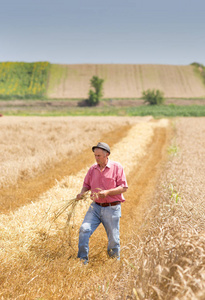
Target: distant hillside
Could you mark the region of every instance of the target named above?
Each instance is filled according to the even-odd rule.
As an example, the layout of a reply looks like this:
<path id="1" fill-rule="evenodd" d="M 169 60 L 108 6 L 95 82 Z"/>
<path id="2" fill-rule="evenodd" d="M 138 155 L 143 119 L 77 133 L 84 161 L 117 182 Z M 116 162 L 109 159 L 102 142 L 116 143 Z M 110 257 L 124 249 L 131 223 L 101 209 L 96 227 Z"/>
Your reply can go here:
<path id="1" fill-rule="evenodd" d="M 23 62 L 2 62 L 0 65 L 0 99 L 36 99 L 49 98 L 64 99 L 77 98 L 84 99 L 88 97 L 88 92 L 90 88 L 90 80 L 94 74 L 104 79 L 104 98 L 141 98 L 143 90 L 152 89 L 158 89 L 162 90 L 167 98 L 205 98 L 205 83 L 203 79 L 205 76 L 205 66 L 195 63 L 192 65 L 184 66 L 162 65 L 102 64 L 57 65 L 46 62 L 25 63 Z"/>
<path id="2" fill-rule="evenodd" d="M 104 98 L 140 98 L 142 95 L 142 91 L 151 88 L 159 89 L 163 91 L 166 97 L 183 98 L 192 98 L 205 97 L 205 85 L 203 82 L 203 78 L 194 65 L 183 66 L 167 65 L 157 65 L 107 64 L 90 64 L 68 65 L 57 65 L 53 64 L 50 69 L 49 84 L 48 82 L 47 96 L 51 98 L 86 98 L 88 95 L 88 91 L 90 88 L 90 78 L 94 75 L 104 79 Z"/>

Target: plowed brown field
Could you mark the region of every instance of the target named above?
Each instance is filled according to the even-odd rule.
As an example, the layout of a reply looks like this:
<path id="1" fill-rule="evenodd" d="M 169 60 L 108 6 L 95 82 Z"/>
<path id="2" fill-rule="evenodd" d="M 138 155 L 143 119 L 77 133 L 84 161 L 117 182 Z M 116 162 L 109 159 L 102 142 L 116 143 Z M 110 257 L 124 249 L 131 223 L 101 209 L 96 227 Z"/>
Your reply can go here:
<path id="1" fill-rule="evenodd" d="M 41 169 L 41 176 L 33 174 L 33 178 L 22 178 L 15 190 L 11 185 L 11 192 L 18 196 L 18 185 L 22 191 L 25 184 L 27 198 L 21 203 L 5 210 L 6 214 L 0 214 L 1 249 L 0 258 L 0 282 L 1 286 L 0 293 L 1 299 L 171 299 L 178 295 L 183 296 L 183 290 L 187 291 L 184 299 L 195 299 L 190 297 L 192 290 L 200 300 L 203 285 L 199 277 L 203 278 L 203 263 L 201 259 L 197 261 L 196 269 L 200 267 L 200 274 L 194 282 L 194 272 L 190 273 L 193 279 L 189 281 L 185 276 L 189 270 L 187 266 L 198 258 L 202 247 L 198 242 L 195 257 L 191 251 L 194 237 L 191 232 L 188 236 L 186 226 L 187 220 L 196 227 L 192 231 L 197 235 L 197 222 L 191 222 L 193 206 L 189 201 L 187 206 L 173 204 L 180 185 L 176 185 L 170 192 L 170 181 L 175 186 L 172 180 L 173 172 L 177 174 L 176 181 L 186 182 L 186 173 L 194 169 L 197 162 L 193 160 L 188 168 L 189 154 L 202 158 L 200 166 L 204 164 L 203 149 L 203 141 L 198 143 L 198 148 L 193 147 L 191 151 L 186 151 L 186 142 L 190 146 L 200 138 L 204 138 L 204 118 L 198 119 L 183 119 L 171 125 L 171 121 L 161 120 L 154 121 L 148 118 L 110 120 L 102 118 L 100 122 L 104 120 L 112 123 L 112 129 L 107 132 L 99 132 L 97 142 L 102 138 L 111 145 L 111 158 L 122 163 L 126 172 L 129 186 L 125 202 L 122 206 L 121 231 L 121 261 L 119 262 L 108 258 L 106 254 L 107 238 L 102 225 L 98 228 L 91 238 L 90 243 L 90 259 L 89 264 L 85 266 L 76 258 L 78 239 L 78 229 L 91 200 L 79 202 L 70 226 L 66 226 L 67 213 L 62 214 L 60 218 L 48 229 L 51 224 L 51 218 L 58 207 L 76 195 L 81 188 L 83 178 L 93 159 L 90 147 L 82 146 L 83 151 L 70 153 L 69 165 L 64 159 L 63 164 L 56 159 L 53 168 Z M 194 182 L 196 190 L 195 197 L 201 197 L 199 180 L 202 169 L 198 173 L 197 178 Z M 36 196 L 32 198 L 27 185 L 29 181 L 37 191 Z M 181 240 L 182 250 L 186 248 L 187 253 L 177 255 L 179 244 L 177 239 Z M 45 188 L 41 190 L 37 184 L 40 178 Z M 178 244 L 169 244 L 172 239 L 172 234 Z M 184 266 L 177 259 L 184 257 Z M 189 197 L 189 192 L 185 193 L 185 188 L 184 193 L 187 201 Z M 184 245 L 187 235 L 190 243 Z M 170 144 L 174 131 L 176 139 L 172 139 L 171 148 Z M 96 144 L 91 139 L 89 144 Z M 178 156 L 179 148 L 183 151 Z M 168 146 L 170 154 L 168 162 Z M 182 215 L 186 215 L 185 223 Z M 178 231 L 183 238 L 177 236 Z M 187 271 L 183 274 L 183 266 Z M 194 131 L 193 123 L 197 127 Z M 75 126 L 80 126 L 76 121 Z M 53 182 L 53 177 L 58 180 Z"/>
<path id="2" fill-rule="evenodd" d="M 190 98 L 205 97 L 205 87 L 202 79 L 198 73 L 197 75 L 193 66 L 152 65 L 112 64 L 83 64 L 79 65 L 51 65 L 51 73 L 48 88 L 48 97 L 60 99 L 71 98 L 87 98 L 90 87 L 90 79 L 95 75 L 104 79 L 104 98 L 138 98 L 142 97 L 142 92 L 148 89 L 159 89 L 163 91 L 166 97 L 183 98 Z"/>

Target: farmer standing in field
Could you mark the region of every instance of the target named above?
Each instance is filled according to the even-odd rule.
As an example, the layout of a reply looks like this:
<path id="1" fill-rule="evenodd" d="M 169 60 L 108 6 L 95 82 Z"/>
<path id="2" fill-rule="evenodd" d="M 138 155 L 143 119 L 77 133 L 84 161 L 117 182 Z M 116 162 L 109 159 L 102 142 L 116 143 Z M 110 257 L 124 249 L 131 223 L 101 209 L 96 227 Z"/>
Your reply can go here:
<path id="1" fill-rule="evenodd" d="M 119 163 L 112 161 L 107 157 L 110 155 L 110 148 L 105 142 L 99 142 L 97 145 L 92 147 L 96 160 L 96 164 L 92 165 L 86 174 L 81 192 L 77 196 L 78 200 L 82 199 L 84 193 L 91 190 L 91 197 L 93 201 L 85 216 L 84 220 L 80 228 L 79 237 L 78 254 L 78 258 L 84 261 L 85 265 L 88 261 L 89 245 L 89 238 L 98 226 L 102 223 L 106 231 L 108 238 L 108 256 L 115 258 L 120 259 L 120 248 L 119 227 L 119 223 L 121 215 L 121 202 L 125 201 L 123 194 L 128 188 L 126 179 L 123 168 Z"/>

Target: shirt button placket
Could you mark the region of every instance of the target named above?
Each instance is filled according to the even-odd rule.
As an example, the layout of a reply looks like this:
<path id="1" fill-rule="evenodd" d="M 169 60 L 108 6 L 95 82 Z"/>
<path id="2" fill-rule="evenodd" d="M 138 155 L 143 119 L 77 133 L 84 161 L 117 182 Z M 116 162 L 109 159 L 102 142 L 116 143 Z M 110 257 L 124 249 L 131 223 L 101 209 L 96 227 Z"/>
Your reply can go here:
<path id="1" fill-rule="evenodd" d="M 103 179 L 103 175 L 101 171 L 100 181 L 100 185 L 102 189 L 104 188 Z"/>

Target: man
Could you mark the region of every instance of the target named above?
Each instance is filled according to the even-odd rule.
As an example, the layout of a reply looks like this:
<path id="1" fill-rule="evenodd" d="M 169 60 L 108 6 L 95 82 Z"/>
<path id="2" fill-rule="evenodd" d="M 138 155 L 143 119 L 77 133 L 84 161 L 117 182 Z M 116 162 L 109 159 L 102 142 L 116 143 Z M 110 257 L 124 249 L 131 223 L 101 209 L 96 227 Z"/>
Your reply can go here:
<path id="1" fill-rule="evenodd" d="M 79 233 L 78 257 L 86 263 L 88 262 L 89 244 L 89 238 L 98 226 L 102 223 L 106 231 L 108 238 L 108 246 L 107 250 L 110 257 L 116 257 L 119 261 L 120 257 L 120 248 L 119 227 L 119 223 L 121 215 L 121 203 L 125 201 L 123 194 L 128 188 L 126 179 L 123 168 L 119 163 L 109 160 L 108 156 L 110 155 L 110 148 L 105 142 L 101 142 L 91 148 L 95 155 L 96 163 L 88 171 L 85 177 L 81 192 L 77 195 L 77 199 L 80 200 L 86 191 L 91 190 L 91 197 L 93 202 L 86 214 Z"/>

